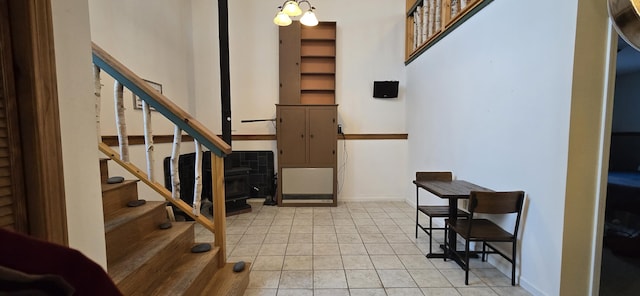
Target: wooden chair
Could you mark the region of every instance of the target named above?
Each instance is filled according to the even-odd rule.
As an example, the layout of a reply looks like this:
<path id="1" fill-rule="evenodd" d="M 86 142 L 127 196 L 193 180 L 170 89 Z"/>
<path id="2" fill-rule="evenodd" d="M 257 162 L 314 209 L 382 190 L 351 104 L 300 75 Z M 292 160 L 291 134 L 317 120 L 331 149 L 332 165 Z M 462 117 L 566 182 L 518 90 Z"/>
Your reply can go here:
<path id="1" fill-rule="evenodd" d="M 524 191 L 496 192 L 488 192 L 472 191 L 470 195 L 469 204 L 470 218 L 465 220 L 457 220 L 454 224 L 447 220 L 448 230 L 455 232 L 465 240 L 464 258 L 457 252 L 451 252 L 447 249 L 445 258 L 452 254 L 464 261 L 465 279 L 465 284 L 468 285 L 469 269 L 469 258 L 470 256 L 469 245 L 471 241 L 478 242 L 482 242 L 482 260 L 485 261 L 487 254 L 499 254 L 512 264 L 512 275 L 511 279 L 512 285 L 515 285 L 515 276 L 517 248 L 517 237 L 524 198 Z M 474 219 L 474 215 L 479 213 L 486 214 L 515 214 L 516 218 L 513 232 L 506 231 L 493 222 L 487 219 Z M 491 244 L 493 242 L 509 242 L 512 244 L 511 259 Z M 445 245 L 447 246 L 447 236 L 445 233 Z"/>
<path id="2" fill-rule="evenodd" d="M 415 234 L 418 239 L 418 228 L 422 229 L 429 237 L 429 254 L 432 254 L 432 230 L 445 230 L 445 227 L 433 227 L 433 218 L 447 218 L 449 215 L 449 205 L 420 205 L 419 200 L 419 188 L 416 186 L 416 227 Z M 416 172 L 416 181 L 452 181 L 452 172 Z M 419 223 L 419 214 L 420 212 L 424 213 L 429 219 L 429 225 L 425 227 Z M 468 213 L 459 209 L 457 210 L 458 217 L 468 217 Z"/>

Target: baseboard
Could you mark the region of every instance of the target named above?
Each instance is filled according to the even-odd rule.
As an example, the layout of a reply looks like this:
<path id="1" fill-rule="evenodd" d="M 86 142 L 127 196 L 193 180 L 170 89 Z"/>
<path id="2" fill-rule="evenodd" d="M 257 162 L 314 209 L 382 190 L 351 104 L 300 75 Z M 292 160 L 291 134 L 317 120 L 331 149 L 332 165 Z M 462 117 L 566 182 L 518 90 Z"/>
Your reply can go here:
<path id="1" fill-rule="evenodd" d="M 390 196 L 368 197 L 343 197 L 339 195 L 337 200 L 339 203 L 342 202 L 404 202 L 407 200 L 406 199 L 396 196 Z"/>
<path id="2" fill-rule="evenodd" d="M 535 296 L 547 296 L 549 295 L 544 293 L 538 289 L 533 285 L 526 280 L 526 278 L 522 277 L 520 277 L 519 286 L 531 294 Z"/>

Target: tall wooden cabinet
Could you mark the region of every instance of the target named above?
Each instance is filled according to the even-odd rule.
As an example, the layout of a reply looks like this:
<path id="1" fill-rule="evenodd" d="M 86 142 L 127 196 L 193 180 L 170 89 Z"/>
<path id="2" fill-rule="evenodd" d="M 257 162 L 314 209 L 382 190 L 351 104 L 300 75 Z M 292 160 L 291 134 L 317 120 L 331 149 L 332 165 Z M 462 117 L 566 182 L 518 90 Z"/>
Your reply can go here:
<path id="1" fill-rule="evenodd" d="M 291 26 L 280 27 L 279 36 L 280 41 L 279 56 L 280 99 L 276 109 L 276 122 L 278 154 L 278 206 L 337 206 L 337 106 L 335 102 L 336 36 L 336 22 L 321 22 L 315 27 L 302 26 L 296 20 Z"/>
<path id="2" fill-rule="evenodd" d="M 278 153 L 279 198 L 278 205 L 320 205 L 335 206 L 337 193 L 337 105 L 284 105 L 280 104 L 276 106 L 277 112 L 276 121 Z"/>

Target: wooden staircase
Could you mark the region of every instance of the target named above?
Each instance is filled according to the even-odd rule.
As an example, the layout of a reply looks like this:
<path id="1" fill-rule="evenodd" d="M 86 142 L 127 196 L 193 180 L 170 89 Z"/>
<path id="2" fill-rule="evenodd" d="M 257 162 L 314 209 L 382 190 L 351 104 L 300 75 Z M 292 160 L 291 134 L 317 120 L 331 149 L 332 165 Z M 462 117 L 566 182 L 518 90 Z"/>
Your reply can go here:
<path id="1" fill-rule="evenodd" d="M 169 221 L 166 209 L 166 202 L 158 201 L 148 201 L 139 207 L 129 207 L 127 203 L 138 200 L 137 180 L 128 180 L 115 184 L 107 184 L 108 172 L 108 159 L 101 159 L 100 163 L 108 272 L 118 287 L 124 295 L 243 295 L 249 281 L 250 266 L 248 262 L 243 272 L 233 272 L 233 263 L 228 263 L 219 269 L 218 255 L 220 248 L 212 246 L 210 251 L 202 253 L 192 253 L 191 248 L 195 245 L 194 222 L 171 222 L 171 228 L 161 230 L 160 225 Z"/>

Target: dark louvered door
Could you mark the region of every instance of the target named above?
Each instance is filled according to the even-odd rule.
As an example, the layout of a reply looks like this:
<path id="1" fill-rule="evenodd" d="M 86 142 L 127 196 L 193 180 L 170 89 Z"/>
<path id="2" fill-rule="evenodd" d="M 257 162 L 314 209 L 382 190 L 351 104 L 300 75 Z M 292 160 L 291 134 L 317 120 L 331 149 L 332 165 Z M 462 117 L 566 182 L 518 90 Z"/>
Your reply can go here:
<path id="1" fill-rule="evenodd" d="M 0 227 L 26 233 L 28 230 L 25 203 L 21 148 L 19 134 L 19 127 L 17 121 L 18 112 L 16 102 L 14 78 L 9 28 L 7 2 L 6 0 L 0 0 Z"/>

